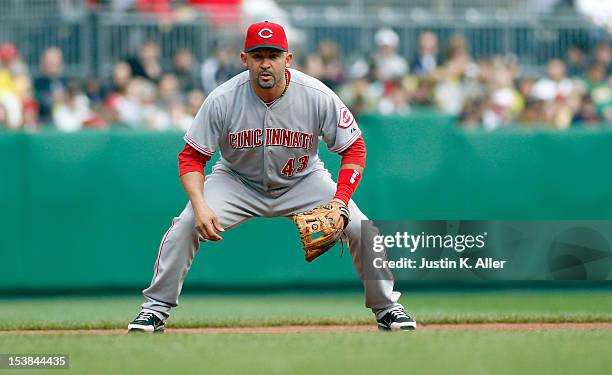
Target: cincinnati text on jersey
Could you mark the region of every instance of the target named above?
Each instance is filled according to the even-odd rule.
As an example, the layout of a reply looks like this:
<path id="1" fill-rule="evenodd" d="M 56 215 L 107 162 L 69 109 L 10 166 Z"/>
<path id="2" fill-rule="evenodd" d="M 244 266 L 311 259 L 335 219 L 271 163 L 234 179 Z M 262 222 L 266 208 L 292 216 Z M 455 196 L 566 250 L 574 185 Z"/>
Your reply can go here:
<path id="1" fill-rule="evenodd" d="M 269 128 L 265 129 L 265 137 L 263 137 L 264 133 L 262 128 L 244 130 L 236 133 L 229 133 L 229 144 L 234 149 L 250 148 L 264 146 L 281 146 L 289 148 L 301 148 L 309 150 L 313 145 L 313 134 L 290 130 L 283 128 Z"/>

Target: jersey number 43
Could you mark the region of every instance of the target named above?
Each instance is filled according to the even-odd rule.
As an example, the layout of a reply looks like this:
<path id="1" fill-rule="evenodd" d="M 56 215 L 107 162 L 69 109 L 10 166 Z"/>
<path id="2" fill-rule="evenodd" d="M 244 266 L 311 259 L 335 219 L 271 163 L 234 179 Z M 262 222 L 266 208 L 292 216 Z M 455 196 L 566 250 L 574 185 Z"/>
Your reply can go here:
<path id="1" fill-rule="evenodd" d="M 309 158 L 310 156 L 306 155 L 297 159 L 297 170 L 295 167 L 295 158 L 290 158 L 281 170 L 281 174 L 289 177 L 293 176 L 294 172 L 300 172 L 304 170 L 307 166 Z"/>

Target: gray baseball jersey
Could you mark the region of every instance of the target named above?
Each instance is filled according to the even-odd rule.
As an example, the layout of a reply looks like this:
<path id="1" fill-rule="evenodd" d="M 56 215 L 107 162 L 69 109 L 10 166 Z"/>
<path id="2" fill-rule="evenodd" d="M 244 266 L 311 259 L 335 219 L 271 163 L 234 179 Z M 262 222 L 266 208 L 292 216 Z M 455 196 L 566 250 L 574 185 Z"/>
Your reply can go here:
<path id="1" fill-rule="evenodd" d="M 362 134 L 354 118 L 339 98 L 321 82 L 295 70 L 290 70 L 290 84 L 285 94 L 269 107 L 253 92 L 247 72 L 242 73 L 217 88 L 205 101 L 185 137 L 186 142 L 202 153 L 211 156 L 219 149 L 221 158 L 205 181 L 204 193 L 206 201 L 217 215 L 219 222 L 227 231 L 254 217 L 288 217 L 294 213 L 311 209 L 330 200 L 336 191 L 336 185 L 318 157 L 318 142 L 321 137 L 332 152 L 343 152 Z M 183 283 L 202 240 L 195 228 L 195 220 L 192 206 L 189 202 L 182 213 L 173 220 L 160 245 L 151 286 L 142 291 L 146 301 L 141 306 L 144 311 L 153 312 L 161 319 L 168 318 L 171 308 L 176 307 Z M 366 305 L 375 312 L 399 305 L 399 294 L 393 291 L 393 276 L 370 281 L 362 270 L 362 242 L 371 243 L 378 232 L 352 199 L 348 206 L 351 218 L 345 230 L 354 266 L 363 283 Z"/>
<path id="2" fill-rule="evenodd" d="M 252 90 L 248 70 L 237 75 L 214 90 L 205 100 L 190 128 L 184 136 L 186 142 L 201 153 L 211 156 L 219 149 L 221 163 L 251 187 L 271 197 L 276 197 L 282 194 L 303 177 L 324 167 L 318 156 L 319 138 L 323 139 L 330 151 L 339 153 L 345 150 L 360 136 L 361 132 L 352 114 L 335 93 L 318 80 L 296 70 L 290 69 L 290 84 L 285 94 L 269 107 Z"/>

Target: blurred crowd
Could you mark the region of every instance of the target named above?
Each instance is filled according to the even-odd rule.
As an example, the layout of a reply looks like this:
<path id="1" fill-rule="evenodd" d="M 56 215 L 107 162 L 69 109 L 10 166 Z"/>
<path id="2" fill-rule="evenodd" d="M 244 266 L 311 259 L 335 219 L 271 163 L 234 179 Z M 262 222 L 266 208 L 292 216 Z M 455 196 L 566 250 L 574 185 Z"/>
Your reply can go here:
<path id="1" fill-rule="evenodd" d="M 588 52 L 577 46 L 570 47 L 565 59 L 551 59 L 541 74 L 526 74 L 522 70 L 515 56 L 496 56 L 474 60 L 464 38 L 458 35 L 452 36 L 441 51 L 437 35 L 431 32 L 423 32 L 419 37 L 415 55 L 410 57 L 398 54 L 399 36 L 391 29 L 381 29 L 375 35 L 376 50 L 369 59 L 359 57 L 343 71 L 336 47 L 333 43 L 323 43 L 316 54 L 309 56 L 305 67 L 305 71 L 324 80 L 328 85 L 333 86 L 355 113 L 376 112 L 384 114 L 407 114 L 416 108 L 432 107 L 445 114 L 458 117 L 461 125 L 467 128 L 483 128 L 490 130 L 505 126 L 544 127 L 563 129 L 573 126 L 593 126 L 612 125 L 612 50 L 609 43 L 600 43 Z"/>
<path id="2" fill-rule="evenodd" d="M 87 128 L 105 128 L 113 126 L 159 130 L 177 129 L 186 130 L 205 98 L 201 78 L 208 79 L 206 75 L 201 77 L 192 53 L 187 50 L 179 50 L 173 57 L 172 66 L 166 67 L 162 65 L 159 44 L 149 41 L 142 45 L 137 55 L 128 57 L 123 61 L 116 62 L 108 79 L 93 77 L 80 80 L 65 78 L 62 52 L 56 48 L 48 48 L 42 55 L 39 68 L 39 76 L 32 80 L 14 45 L 6 42 L 0 46 L 0 128 L 35 130 L 47 127 L 69 132 Z M 228 78 L 217 69 L 214 74 L 224 80 Z M 218 61 L 217 56 L 209 60 Z M 213 64 L 207 60 L 204 65 Z"/>
<path id="3" fill-rule="evenodd" d="M 321 80 L 338 93 L 355 114 L 375 112 L 385 115 L 406 115 L 419 108 L 432 108 L 441 113 L 457 117 L 462 127 L 491 129 L 509 126 L 541 126 L 563 129 L 573 126 L 604 126 L 612 124 L 612 50 L 609 43 L 600 43 L 588 51 L 573 45 L 565 58 L 550 60 L 540 75 L 525 74 L 514 56 L 496 56 L 475 60 L 470 54 L 469 47 L 461 36 L 456 35 L 446 40 L 443 49 L 436 33 L 424 32 L 419 36 L 415 56 L 402 56 L 399 52 L 400 38 L 392 29 L 382 29 L 375 33 L 373 51 L 370 56 L 343 57 L 337 44 L 328 40 L 322 41 L 314 53 L 295 56 L 295 67 Z M 178 50 L 165 65 L 157 42 L 149 41 L 141 45 L 138 53 L 115 63 L 108 77 L 92 77 L 76 80 L 65 77 L 62 51 L 57 48 L 49 48 L 43 52 L 36 77 L 32 78 L 16 47 L 10 43 L 0 44 L 0 128 L 34 130 L 44 128 L 55 128 L 61 131 L 76 131 L 83 128 L 105 128 L 117 126 L 156 130 L 187 129 L 206 96 L 218 85 L 243 70 L 238 57 L 240 49 L 229 44 L 220 46 L 203 61 L 197 61 L 190 50 Z"/>

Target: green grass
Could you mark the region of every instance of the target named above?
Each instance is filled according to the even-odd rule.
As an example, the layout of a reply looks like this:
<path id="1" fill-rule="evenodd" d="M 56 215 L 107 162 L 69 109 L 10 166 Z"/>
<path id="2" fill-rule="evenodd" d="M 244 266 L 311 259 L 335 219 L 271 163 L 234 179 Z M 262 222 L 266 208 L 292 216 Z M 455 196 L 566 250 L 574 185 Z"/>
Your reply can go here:
<path id="1" fill-rule="evenodd" d="M 43 335 L 16 333 L 0 335 L 0 353 L 70 354 L 70 373 L 81 374 L 197 374 L 378 374 L 503 374 L 607 374 L 612 366 L 612 330 L 543 330 L 523 332 L 503 331 L 425 331 L 390 333 L 369 332 L 364 333 L 204 334 L 128 335 L 47 334 Z M 543 291 L 430 292 L 405 293 L 401 301 L 420 323 L 477 322 L 513 322 L 612 321 L 612 291 Z M 358 293 L 334 294 L 275 294 L 185 295 L 173 313 L 168 327 L 300 324 L 373 324 L 372 314 L 363 307 L 363 296 Z M 124 328 L 137 312 L 142 298 L 136 297 L 0 299 L 0 329 L 89 328 Z"/>
<path id="2" fill-rule="evenodd" d="M 439 292 L 404 293 L 401 301 L 420 323 L 534 322 L 612 322 L 612 291 L 544 291 Z M 332 294 L 275 294 L 186 295 L 182 297 L 178 308 L 174 309 L 168 327 L 247 326 L 297 324 L 373 324 L 372 314 L 363 307 L 363 296 L 358 293 Z M 65 298 L 13 299 L 0 299 L 0 330 L 33 329 L 125 328 L 138 311 L 142 299 L 138 297 L 102 297 L 81 298 Z"/>
<path id="3" fill-rule="evenodd" d="M 221 334 L 192 335 L 180 334 L 152 335 L 38 335 L 17 334 L 5 335 L 0 338 L 0 353 L 62 353 L 70 355 L 70 372 L 76 374 L 303 374 L 494 374 L 498 375 L 511 374 L 608 374 L 612 364 L 610 353 L 612 331 L 566 331 L 503 332 L 443 331 L 384 333 Z"/>

